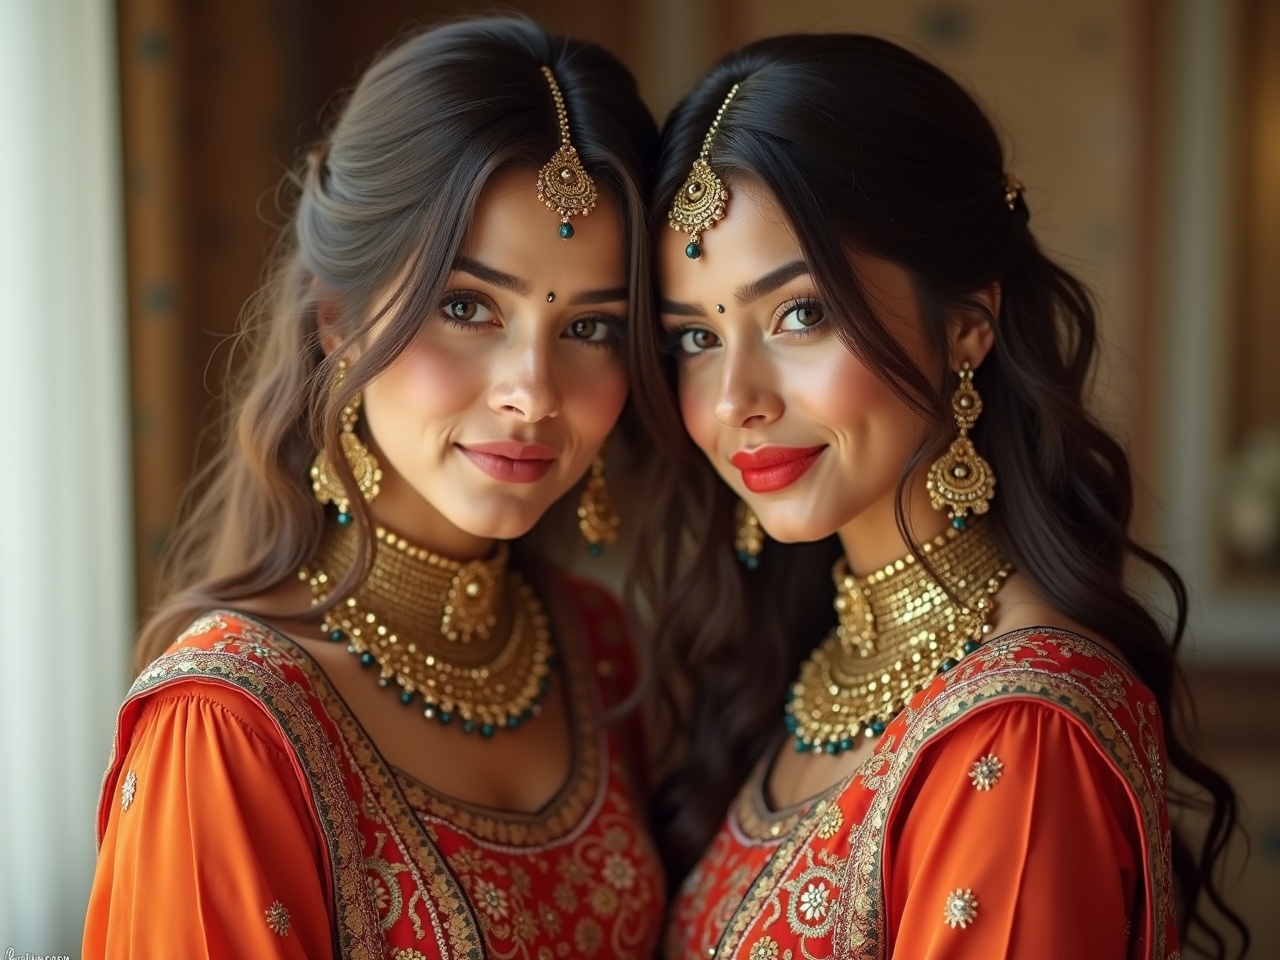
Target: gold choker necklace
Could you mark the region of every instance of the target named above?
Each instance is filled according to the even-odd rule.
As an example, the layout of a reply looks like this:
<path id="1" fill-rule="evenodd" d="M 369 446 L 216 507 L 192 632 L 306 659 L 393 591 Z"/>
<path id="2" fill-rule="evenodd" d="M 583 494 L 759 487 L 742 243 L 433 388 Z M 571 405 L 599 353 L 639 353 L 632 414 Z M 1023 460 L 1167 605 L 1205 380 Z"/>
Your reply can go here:
<path id="1" fill-rule="evenodd" d="M 785 721 L 799 751 L 838 754 L 852 748 L 860 734 L 875 738 L 917 692 L 979 647 L 993 609 L 992 598 L 1012 571 L 986 522 L 961 531 L 952 528 L 922 547 L 939 580 L 910 554 L 861 579 L 852 576 L 843 557 L 832 570 L 838 593 L 835 604 L 840 624 L 803 663 L 788 696 Z M 944 583 L 962 601 L 958 605 L 943 587 Z"/>
<path id="2" fill-rule="evenodd" d="M 377 550 L 370 574 L 354 594 L 325 614 L 321 627 L 330 641 L 346 644 L 366 667 L 379 666 L 378 685 L 400 687 L 400 701 L 408 707 L 420 702 L 423 716 L 447 725 L 458 719 L 464 732 L 490 737 L 500 729 L 514 729 L 540 711 L 539 703 L 548 688 L 553 655 L 547 618 L 532 588 L 507 566 L 509 551 L 502 543 L 491 559 L 460 563 L 419 548 L 382 528 L 377 528 Z M 355 564 L 357 542 L 355 530 L 339 524 L 328 531 L 313 562 L 299 571 L 299 577 L 310 585 L 314 606 L 328 599 L 335 583 Z"/>

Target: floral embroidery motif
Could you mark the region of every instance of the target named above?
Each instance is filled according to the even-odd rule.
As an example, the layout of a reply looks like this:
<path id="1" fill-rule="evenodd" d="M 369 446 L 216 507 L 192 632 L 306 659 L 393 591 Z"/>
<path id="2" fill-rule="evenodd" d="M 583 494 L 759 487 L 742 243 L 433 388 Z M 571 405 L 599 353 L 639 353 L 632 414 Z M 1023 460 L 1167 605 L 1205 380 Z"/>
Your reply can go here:
<path id="1" fill-rule="evenodd" d="M 583 918 L 578 923 L 575 932 L 575 945 L 582 954 L 589 955 L 593 954 L 601 947 L 603 940 L 603 930 L 596 921 L 589 918 Z"/>
<path id="2" fill-rule="evenodd" d="M 944 921 L 952 928 L 958 927 L 965 928 L 976 919 L 977 914 L 978 902 L 971 889 L 958 889 L 947 896 L 944 911 Z"/>
<path id="3" fill-rule="evenodd" d="M 630 890 L 634 885 L 637 872 L 635 867 L 631 861 L 616 853 L 610 855 L 604 863 L 602 873 L 607 883 L 615 889 L 621 891 Z"/>
<path id="4" fill-rule="evenodd" d="M 288 935 L 290 928 L 290 917 L 287 910 L 280 901 L 275 901 L 265 912 L 267 927 L 278 936 L 284 937 Z"/>
<path id="5" fill-rule="evenodd" d="M 504 815 L 434 796 L 420 805 L 402 777 L 385 763 L 317 667 L 298 646 L 263 625 L 234 614 L 220 612 L 192 626 L 183 643 L 149 667 L 130 694 L 136 698 L 188 677 L 203 677 L 252 696 L 265 706 L 294 750 L 318 804 L 323 851 L 334 869 L 332 895 L 341 908 L 335 921 L 342 956 L 425 960 L 426 956 L 535 958 L 632 958 L 652 955 L 664 899 L 658 857 L 637 826 L 641 821 L 610 734 L 599 724 L 600 694 L 590 673 L 593 655 L 563 659 L 577 738 L 573 776 L 546 816 Z M 274 931 L 283 937 L 292 924 L 283 903 L 276 903 L 265 914 Z M 584 619 L 590 650 L 599 639 L 589 617 Z"/>
<path id="6" fill-rule="evenodd" d="M 824 883 L 810 883 L 800 897 L 800 911 L 807 921 L 820 921 L 826 916 L 829 904 L 830 892 Z"/>
<path id="7" fill-rule="evenodd" d="M 843 814 L 838 806 L 832 802 L 824 811 L 816 832 L 818 837 L 824 840 L 829 840 L 835 836 L 843 826 L 844 820 Z"/>
<path id="8" fill-rule="evenodd" d="M 970 770 L 969 777 L 974 787 L 979 791 L 988 791 L 998 782 L 1002 775 L 1004 767 L 1003 762 L 996 756 L 989 754 L 975 761 Z"/>
<path id="9" fill-rule="evenodd" d="M 121 807 L 122 811 L 127 811 L 133 803 L 135 797 L 137 786 L 137 777 L 135 771 L 129 770 L 121 786 Z"/>
<path id="10" fill-rule="evenodd" d="M 492 919 L 496 921 L 504 920 L 509 914 L 509 901 L 506 892 L 496 886 L 482 879 L 476 879 L 473 895 L 477 904 Z"/>
<path id="11" fill-rule="evenodd" d="M 1126 667 L 1092 642 L 1064 633 L 1035 628 L 1013 632 L 992 642 L 912 699 L 857 770 L 806 808 L 774 813 L 761 798 L 767 761 L 757 765 L 701 861 L 691 871 L 673 905 L 666 936 L 666 955 L 688 960 L 710 955 L 756 960 L 804 960 L 834 955 L 850 960 L 881 960 L 893 951 L 888 939 L 892 919 L 885 900 L 884 847 L 894 809 L 922 744 L 931 742 L 973 709 L 1010 696 L 1058 709 L 1090 735 L 1127 786 L 1148 840 L 1135 854 L 1145 861 L 1152 884 L 1138 910 L 1155 928 L 1141 960 L 1170 960 L 1176 930 L 1171 911 L 1169 834 L 1160 791 L 1164 755 L 1158 706 Z M 944 922 L 961 929 L 977 920 L 978 900 L 972 889 L 960 888 L 943 902 Z M 977 790 L 996 786 L 1006 765 L 997 756 L 972 758 L 966 772 Z M 772 826 L 780 824 L 781 839 L 769 841 Z"/>
<path id="12" fill-rule="evenodd" d="M 781 888 L 790 894 L 786 907 L 787 921 L 793 933 L 802 938 L 824 937 L 830 928 L 839 896 L 839 887 L 836 875 L 831 869 L 813 863 L 811 852 L 806 851 L 808 866 L 792 883 L 783 883 Z"/>

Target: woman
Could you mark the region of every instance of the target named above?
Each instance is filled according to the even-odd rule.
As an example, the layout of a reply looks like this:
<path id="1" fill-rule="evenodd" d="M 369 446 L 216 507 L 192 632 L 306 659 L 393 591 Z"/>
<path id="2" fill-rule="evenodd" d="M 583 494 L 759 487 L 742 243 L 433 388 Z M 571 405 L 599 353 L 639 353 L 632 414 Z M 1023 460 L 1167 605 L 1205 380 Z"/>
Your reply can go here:
<path id="1" fill-rule="evenodd" d="M 650 311 L 644 180 L 656 157 L 657 132 L 625 68 L 595 45 L 549 36 L 520 18 L 443 25 L 402 42 L 367 70 L 324 145 L 309 156 L 286 255 L 244 376 L 229 443 L 177 541 L 172 591 L 141 633 L 142 672 L 124 705 L 99 809 L 100 854 L 85 934 L 85 957 L 296 957 L 647 956 L 664 906 L 661 869 L 646 839 L 618 735 L 602 723 L 603 710 L 628 690 L 617 609 L 600 590 L 554 576 L 520 538 L 565 494 L 579 494 L 578 526 L 593 548 L 617 537 L 599 453 L 627 400 L 624 342 L 629 323 Z M 578 535 L 570 516 L 551 535 Z"/>
<path id="2" fill-rule="evenodd" d="M 1235 822 L 1235 799 L 1223 779 L 1193 757 L 1170 725 L 1185 594 L 1173 570 L 1128 538 L 1132 490 L 1126 455 L 1086 412 L 1084 386 L 1096 345 L 1096 316 L 1084 287 L 1043 255 L 1030 231 L 1021 185 L 1007 172 L 995 132 L 972 98 L 939 70 L 886 41 L 859 36 L 792 36 L 761 41 L 725 58 L 669 118 L 656 197 L 661 325 L 637 346 L 637 403 L 655 437 L 668 439 L 668 475 L 651 502 L 666 544 L 649 550 L 660 637 L 685 683 L 670 699 L 685 749 L 659 791 L 656 815 L 671 881 L 683 879 L 666 940 L 669 957 L 1172 958 L 1187 927 L 1206 929 L 1220 956 L 1226 948 L 1198 911 L 1204 898 L 1241 926 L 1217 895 L 1210 873 Z M 1209 793 L 1214 817 L 1200 850 L 1170 840 L 1167 767 Z M 1124 565 L 1135 558 L 1166 579 L 1179 608 L 1171 640 L 1124 584 Z"/>

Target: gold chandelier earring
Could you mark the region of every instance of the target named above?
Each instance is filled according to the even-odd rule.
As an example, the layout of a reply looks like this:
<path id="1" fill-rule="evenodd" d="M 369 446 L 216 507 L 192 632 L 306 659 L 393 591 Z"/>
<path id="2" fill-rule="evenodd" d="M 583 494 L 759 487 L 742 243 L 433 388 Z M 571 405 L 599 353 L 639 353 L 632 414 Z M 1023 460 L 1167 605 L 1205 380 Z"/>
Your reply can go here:
<path id="1" fill-rule="evenodd" d="M 982 410 L 982 401 L 973 384 L 973 373 L 969 363 L 964 362 L 959 373 L 959 383 L 951 401 L 959 433 L 946 452 L 932 464 L 926 481 L 933 509 L 947 511 L 954 529 L 963 530 L 967 525 L 966 515 L 971 511 L 978 515 L 987 513 L 994 495 L 995 475 L 989 463 L 977 452 L 968 436 Z"/>
<path id="2" fill-rule="evenodd" d="M 605 548 L 617 543 L 620 518 L 609 495 L 604 476 L 604 461 L 602 456 L 597 456 L 592 465 L 589 478 L 581 496 L 577 512 L 579 530 L 587 543 L 589 553 L 594 556 L 602 555 Z"/>
<path id="3" fill-rule="evenodd" d="M 340 413 L 341 430 L 339 439 L 342 452 L 354 476 L 358 492 L 366 502 L 372 501 L 379 493 L 382 474 L 377 460 L 355 431 L 363 396 L 358 392 Z M 310 473 L 314 497 L 323 505 L 334 503 L 338 509 L 337 521 L 344 526 L 351 523 L 350 496 L 335 470 L 326 450 L 322 448 L 315 457 Z M 346 359 L 339 361 L 338 370 L 331 390 L 336 390 L 345 378 L 347 370 Z"/>
<path id="4" fill-rule="evenodd" d="M 734 545 L 737 558 L 749 571 L 759 568 L 759 558 L 763 549 L 765 535 L 757 515 L 745 501 L 739 500 L 735 512 L 735 536 Z"/>

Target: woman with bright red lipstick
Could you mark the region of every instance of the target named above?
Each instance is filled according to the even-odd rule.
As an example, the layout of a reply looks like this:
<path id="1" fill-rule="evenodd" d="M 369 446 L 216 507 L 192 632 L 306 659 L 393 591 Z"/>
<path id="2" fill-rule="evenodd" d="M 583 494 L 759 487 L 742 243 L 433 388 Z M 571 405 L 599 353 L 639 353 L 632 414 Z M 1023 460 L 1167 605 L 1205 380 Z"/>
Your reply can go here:
<path id="1" fill-rule="evenodd" d="M 84 957 L 282 958 L 649 957 L 657 938 L 665 890 L 617 729 L 603 722 L 607 708 L 628 694 L 628 647 L 616 607 L 601 590 L 557 575 L 523 538 L 559 500 L 577 507 L 549 517 L 548 538 L 584 537 L 593 550 L 613 542 L 618 521 L 608 500 L 601 449 L 626 403 L 625 337 L 651 311 L 644 203 L 647 173 L 656 162 L 657 131 L 626 69 L 598 46 L 548 35 L 522 19 L 483 19 L 442 26 L 405 40 L 373 64 L 301 174 L 288 252 L 278 268 L 235 401 L 234 429 L 172 551 L 171 592 L 145 625 L 138 650 L 145 667 L 123 707 L 99 811 L 100 854 L 85 933 Z"/>
<path id="2" fill-rule="evenodd" d="M 1085 383 L 1096 349 L 1096 318 L 1086 290 L 1036 246 L 1021 185 L 1006 170 L 998 137 L 974 100 L 941 71 L 889 42 L 862 36 L 790 36 L 761 41 L 725 58 L 670 116 L 656 197 L 661 323 L 637 344 L 637 403 L 655 437 L 666 442 L 667 481 L 654 488 L 648 578 L 659 640 L 671 659 L 678 758 L 658 793 L 656 819 L 671 879 L 680 882 L 666 941 L 669 958 L 955 960 L 1177 957 L 1180 938 L 1201 935 L 1224 957 L 1219 924 L 1244 929 L 1219 897 L 1212 873 L 1236 820 L 1230 786 L 1190 753 L 1172 722 L 1185 594 L 1176 573 L 1128 536 L 1133 497 L 1125 452 L 1087 413 Z M 1144 562 L 1168 583 L 1179 613 L 1171 637 L 1124 584 L 1127 562 Z M 1169 831 L 1173 776 L 1205 798 L 1214 814 L 1196 850 Z"/>

